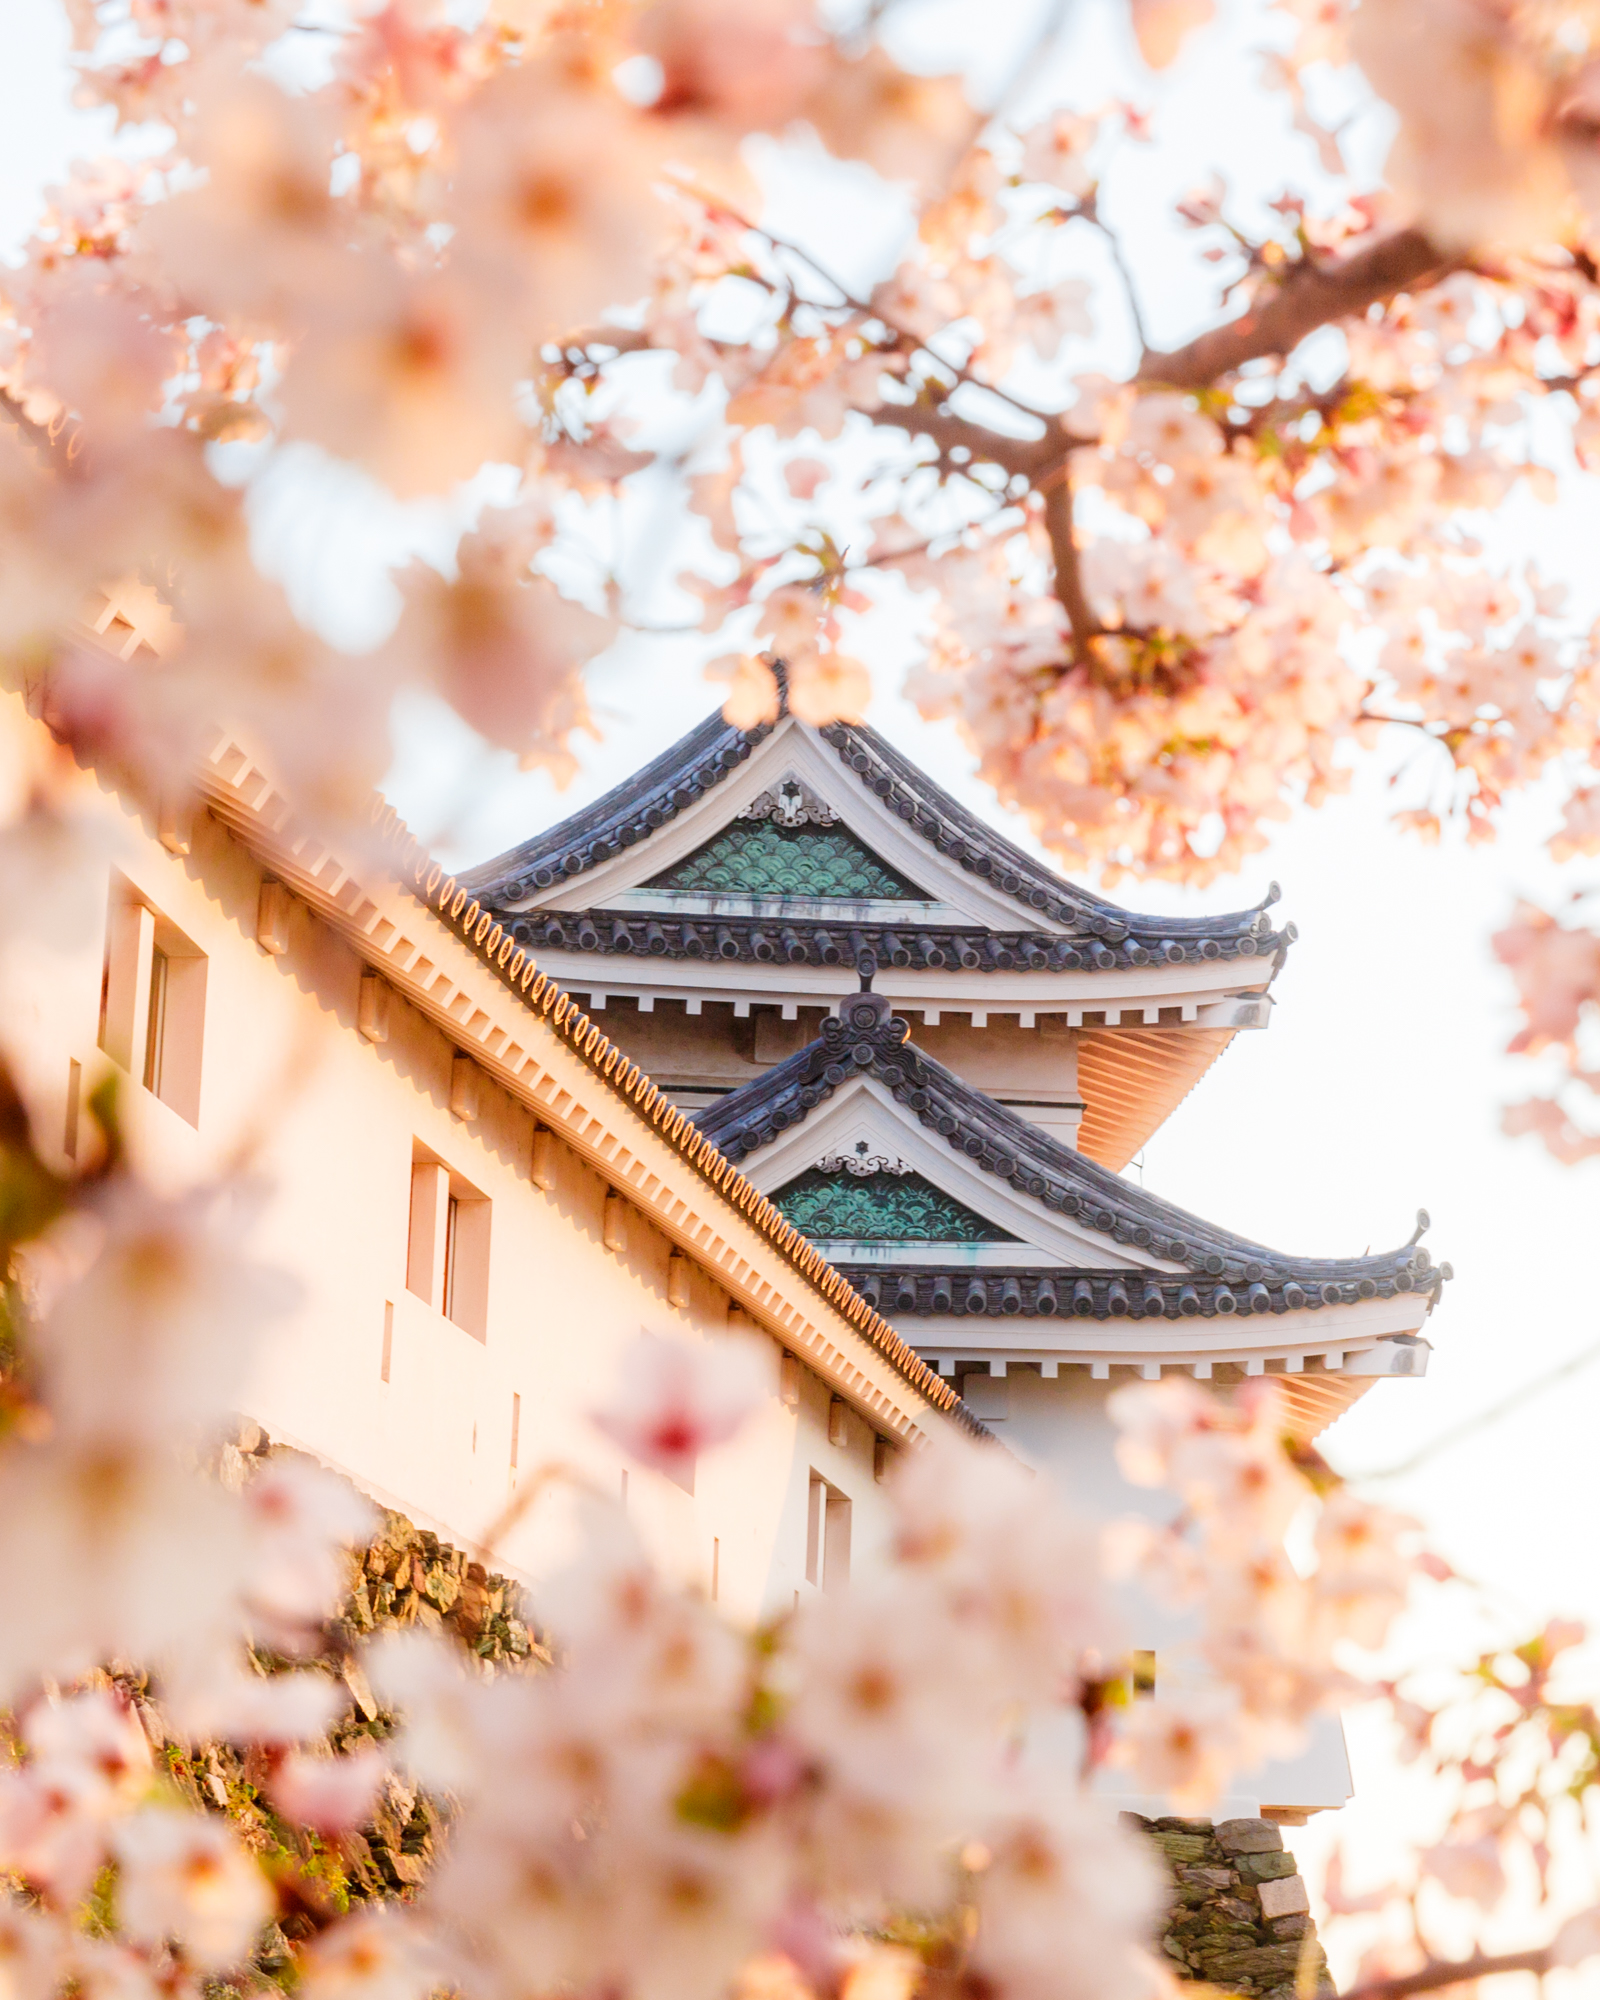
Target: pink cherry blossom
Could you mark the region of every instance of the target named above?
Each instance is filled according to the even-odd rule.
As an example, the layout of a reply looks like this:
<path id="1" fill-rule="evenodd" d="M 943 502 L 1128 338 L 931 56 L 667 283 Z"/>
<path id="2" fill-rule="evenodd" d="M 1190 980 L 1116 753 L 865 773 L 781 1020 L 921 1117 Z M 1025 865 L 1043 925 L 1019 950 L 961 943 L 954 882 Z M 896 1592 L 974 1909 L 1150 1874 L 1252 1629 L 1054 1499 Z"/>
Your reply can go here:
<path id="1" fill-rule="evenodd" d="M 114 1829 L 113 1843 L 119 1866 L 116 1915 L 131 1939 L 146 1946 L 175 1938 L 185 1957 L 202 1970 L 221 1971 L 242 1961 L 272 1909 L 272 1897 L 264 1876 L 222 1821 L 205 1815 L 152 1806 L 127 1816 Z"/>
<path id="2" fill-rule="evenodd" d="M 593 1424 L 632 1460 L 685 1484 L 692 1481 L 697 1457 L 735 1437 L 771 1389 L 771 1364 L 755 1345 L 726 1340 L 694 1344 L 645 1333 L 622 1355 L 610 1401 L 590 1413 Z"/>
<path id="3" fill-rule="evenodd" d="M 269 1786 L 274 1805 L 289 1819 L 327 1837 L 347 1832 L 367 1822 L 388 1766 L 382 1751 L 375 1746 L 340 1756 L 318 1757 L 291 1750 L 274 1769 Z"/>

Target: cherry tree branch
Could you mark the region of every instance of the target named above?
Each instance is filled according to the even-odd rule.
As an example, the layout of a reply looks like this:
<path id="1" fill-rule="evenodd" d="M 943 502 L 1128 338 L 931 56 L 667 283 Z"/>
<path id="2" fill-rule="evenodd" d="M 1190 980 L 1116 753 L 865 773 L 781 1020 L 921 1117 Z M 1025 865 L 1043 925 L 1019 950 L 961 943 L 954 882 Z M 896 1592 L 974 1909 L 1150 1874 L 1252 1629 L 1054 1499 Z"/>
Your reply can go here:
<path id="1" fill-rule="evenodd" d="M 920 402 L 906 405 L 887 404 L 872 412 L 872 421 L 880 427 L 901 429 L 910 437 L 926 436 L 937 446 L 942 463 L 953 463 L 953 453 L 963 450 L 970 461 L 992 463 L 1013 475 L 1021 475 L 1039 486 L 1066 467 L 1068 455 L 1061 436 L 1048 431 L 1036 439 L 1014 437 L 959 414 L 943 405 L 935 407 Z M 958 462 L 954 469 L 967 469 Z"/>
<path id="2" fill-rule="evenodd" d="M 1284 355 L 1322 326 L 1357 313 L 1405 288 L 1439 279 L 1452 264 L 1419 229 L 1403 229 L 1352 255 L 1332 260 L 1308 255 L 1292 265 L 1240 315 L 1170 352 L 1144 350 L 1137 378 L 1142 384 L 1201 389 L 1250 361 Z M 1018 438 L 953 410 L 947 401 L 882 405 L 871 413 L 876 425 L 931 439 L 944 470 L 963 471 L 972 463 L 991 463 L 1040 490 L 1056 565 L 1056 591 L 1072 625 L 1074 654 L 1080 659 L 1098 629 L 1082 590 L 1072 522 L 1072 498 L 1068 474 L 1075 441 L 1063 438 L 1052 418 L 982 384 L 1044 427 L 1037 438 Z M 777 250 L 795 254 L 837 291 L 845 308 L 880 319 L 902 351 L 920 351 L 959 383 L 972 380 L 906 329 L 894 325 L 795 245 L 760 231 Z M 601 344 L 623 349 L 650 345 L 648 338 L 619 328 L 578 334 L 562 344 L 566 353 Z"/>
<path id="3" fill-rule="evenodd" d="M 1124 255 L 1120 239 L 1099 214 L 1097 202 L 1091 198 L 1079 204 L 1078 214 L 1097 230 L 1106 243 L 1111 263 L 1121 283 L 1136 338 L 1143 354 L 1148 355 L 1150 351 L 1147 330 L 1132 273 Z"/>
<path id="4" fill-rule="evenodd" d="M 1348 1991 L 1342 2000 L 1407 2000 L 1407 1996 L 1432 1992 L 1502 1974 L 1525 1972 L 1542 1976 L 1568 1962 L 1552 1945 L 1517 1952 L 1494 1955 L 1480 1953 L 1464 1960 L 1429 1963 L 1412 1973 L 1368 1981 Z"/>
<path id="5" fill-rule="evenodd" d="M 1408 227 L 1346 258 L 1326 261 L 1308 257 L 1290 266 L 1277 286 L 1260 294 L 1245 313 L 1169 352 L 1147 351 L 1142 358 L 1137 379 L 1181 389 L 1201 389 L 1250 361 L 1287 353 L 1322 326 L 1357 313 L 1399 291 L 1442 278 L 1453 264 L 1420 230 Z"/>
<path id="6" fill-rule="evenodd" d="M 1073 659 L 1081 664 L 1089 658 L 1091 641 L 1101 630 L 1085 595 L 1073 521 L 1073 496 L 1068 467 L 1044 490 L 1044 513 L 1054 561 L 1056 594 L 1070 621 Z"/>

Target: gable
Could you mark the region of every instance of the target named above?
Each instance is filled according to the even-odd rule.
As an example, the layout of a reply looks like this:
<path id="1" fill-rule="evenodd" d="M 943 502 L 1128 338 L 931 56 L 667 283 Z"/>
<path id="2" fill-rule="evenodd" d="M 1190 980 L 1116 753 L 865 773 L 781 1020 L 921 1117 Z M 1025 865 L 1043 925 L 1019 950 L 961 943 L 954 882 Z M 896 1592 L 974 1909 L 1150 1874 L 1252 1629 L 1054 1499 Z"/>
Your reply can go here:
<path id="1" fill-rule="evenodd" d="M 961 1245 L 961 1263 L 1087 1268 L 1162 1267 L 1147 1249 L 1106 1242 L 1100 1234 L 991 1175 L 944 1134 L 927 1126 L 881 1077 L 852 1069 L 844 1081 L 782 1124 L 784 1128 L 742 1157 L 743 1170 L 798 1229 L 821 1242 L 855 1241 L 892 1261 L 925 1258 L 927 1244 Z M 869 1201 L 883 1203 L 882 1220 L 875 1220 L 843 1190 L 822 1191 L 817 1182 L 850 1178 L 848 1163 L 868 1166 L 874 1183 Z M 892 1177 L 914 1178 L 920 1186 L 900 1198 L 884 1184 Z M 728 1108 L 731 1098 L 699 1115 L 703 1129 Z"/>
<path id="2" fill-rule="evenodd" d="M 666 761 L 538 840 L 471 873 L 469 884 L 490 906 L 509 912 L 585 910 L 674 913 L 689 896 L 767 916 L 782 901 L 879 904 L 884 921 L 1073 937 L 1083 927 L 1072 905 L 1079 893 L 1061 884 L 1062 909 L 1003 888 L 994 871 L 965 866 L 950 839 L 939 845 L 940 815 L 892 792 L 884 774 L 859 771 L 831 740 L 785 715 L 775 726 L 745 735 L 727 730 L 693 738 L 693 759 L 673 774 Z M 755 887 L 748 878 L 711 886 L 699 880 L 702 870 L 721 874 L 738 858 L 771 870 L 780 887 Z M 793 865 L 825 885 L 802 891 L 784 879 Z M 770 829 L 752 843 L 735 830 L 748 827 Z"/>
<path id="3" fill-rule="evenodd" d="M 819 1163 L 772 1192 L 769 1197 L 787 1220 L 813 1240 L 928 1244 L 1013 1242 L 1019 1240 L 902 1162 L 884 1163 L 863 1174 L 854 1160 L 839 1158 Z M 866 1152 L 865 1142 L 859 1142 L 858 1151 Z"/>
<path id="4" fill-rule="evenodd" d="M 849 899 L 862 905 L 858 921 L 980 929 L 1026 937 L 1035 949 L 1077 944 L 1097 971 L 1200 958 L 1273 957 L 1292 940 L 1292 927 L 1275 933 L 1261 906 L 1214 917 L 1138 916 L 1062 879 L 978 818 L 866 725 L 835 723 L 818 729 L 799 723 L 784 703 L 778 721 L 741 732 L 715 714 L 606 796 L 464 877 L 463 886 L 496 914 L 670 912 L 677 921 L 688 898 L 717 903 L 719 917 L 784 915 L 781 906 Z M 700 855 L 733 820 L 767 816 L 784 828 L 841 826 L 899 885 L 892 894 L 863 895 L 830 879 L 826 894 L 716 887 L 680 887 L 673 876 L 689 862 L 712 868 L 730 857 Z M 664 939 L 648 944 L 651 951 L 691 956 Z"/>
<path id="5" fill-rule="evenodd" d="M 728 825 L 688 857 L 649 880 L 647 888 L 698 894 L 859 901 L 927 901 L 923 893 L 842 825 L 785 825 L 774 819 L 741 818 Z"/>

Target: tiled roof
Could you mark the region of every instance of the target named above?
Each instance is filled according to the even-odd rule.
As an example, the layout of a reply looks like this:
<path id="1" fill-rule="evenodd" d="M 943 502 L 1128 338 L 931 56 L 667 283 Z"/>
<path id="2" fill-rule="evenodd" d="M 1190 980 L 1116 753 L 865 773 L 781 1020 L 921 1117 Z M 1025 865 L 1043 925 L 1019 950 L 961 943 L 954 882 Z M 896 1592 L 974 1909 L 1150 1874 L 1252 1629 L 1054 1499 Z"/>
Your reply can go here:
<path id="1" fill-rule="evenodd" d="M 1415 1241 L 1395 1250 L 1352 1259 L 1289 1257 L 1214 1226 L 1126 1182 L 967 1084 L 909 1041 L 909 1023 L 890 1013 L 883 997 L 865 992 L 849 999 L 816 1040 L 764 1075 L 696 1114 L 698 1125 L 728 1158 L 742 1162 L 802 1120 L 847 1080 L 869 1076 L 973 1165 L 1094 1232 L 1185 1268 L 1186 1276 L 1151 1275 L 1148 1286 L 1161 1291 L 1163 1312 L 1218 1310 L 1285 1310 L 1299 1293 L 1301 1304 L 1415 1291 L 1436 1295 L 1450 1267 L 1437 1267 Z M 1119 1312 L 1108 1286 L 1118 1277 L 1129 1291 L 1135 1274 L 1131 1271 L 1087 1278 L 1091 1311 Z M 1005 1298 L 1004 1281 L 983 1273 L 983 1283 Z M 1017 1309 L 1026 1310 L 1018 1273 Z M 1147 1274 L 1136 1272 L 1141 1299 Z"/>
<path id="2" fill-rule="evenodd" d="M 1125 962 L 1194 955 L 1210 942 L 1224 955 L 1272 953 L 1293 940 L 1293 925 L 1275 933 L 1264 916 L 1265 906 L 1207 917 L 1143 917 L 1062 879 L 968 811 L 870 727 L 836 722 L 817 734 L 903 823 L 962 869 L 1071 929 L 1078 941 L 1120 947 L 1107 957 L 1091 956 L 1083 962 L 1102 970 Z M 581 812 L 462 876 L 462 883 L 481 904 L 500 912 L 559 882 L 570 881 L 620 856 L 719 784 L 771 733 L 772 724 L 741 732 L 714 713 L 656 759 Z M 614 946 L 593 912 L 595 941 L 578 945 L 584 950 L 653 949 L 671 956 L 696 955 L 690 937 L 709 938 L 712 925 L 660 926 L 661 940 L 642 947 L 635 941 L 647 926 L 627 921 L 628 945 Z M 1049 934 L 1027 940 L 1041 950 L 1062 940 Z M 723 925 L 735 941 L 742 935 L 731 923 Z"/>
<path id="3" fill-rule="evenodd" d="M 837 1266 L 870 1304 L 893 1317 L 1008 1316 L 1105 1319 L 1278 1314 L 1373 1298 L 1390 1298 L 1404 1291 L 1438 1289 L 1415 1278 L 1409 1285 L 1394 1276 L 1308 1281 L 1303 1276 L 1251 1282 L 1199 1276 L 1174 1277 L 1137 1268 L 1083 1271 L 943 1265 L 857 1266 L 845 1259 Z M 1451 1269 L 1447 1264 L 1431 1275 L 1437 1281 Z"/>
<path id="4" fill-rule="evenodd" d="M 953 966 L 979 972 L 1015 969 L 1107 971 L 1126 966 L 1272 956 L 1294 938 L 1294 926 L 1275 933 L 1264 912 L 1253 913 L 1256 929 L 1216 936 L 1181 930 L 1176 921 L 1137 920 L 1146 930 L 1109 943 L 1097 937 L 1066 938 L 1051 932 L 993 932 L 982 929 L 868 923 L 844 925 L 807 919 L 726 916 L 689 919 L 597 909 L 508 914 L 497 908 L 501 921 L 522 946 L 618 955 L 842 965 L 870 970 L 886 965 L 919 968 Z"/>

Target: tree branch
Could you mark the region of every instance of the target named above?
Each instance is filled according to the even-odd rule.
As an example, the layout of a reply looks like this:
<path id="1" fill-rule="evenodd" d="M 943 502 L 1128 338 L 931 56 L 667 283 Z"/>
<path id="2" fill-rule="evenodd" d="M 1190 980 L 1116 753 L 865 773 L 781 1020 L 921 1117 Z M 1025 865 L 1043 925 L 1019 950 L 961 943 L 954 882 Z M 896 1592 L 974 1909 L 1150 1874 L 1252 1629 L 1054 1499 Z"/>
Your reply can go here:
<path id="1" fill-rule="evenodd" d="M 1048 430 L 1038 439 L 1015 438 L 945 408 L 934 408 L 920 402 L 906 405 L 884 404 L 870 414 L 875 426 L 902 429 L 909 437 L 929 436 L 947 463 L 955 449 L 966 450 L 971 460 L 994 463 L 1009 473 L 1037 482 L 1064 462 L 1066 453 L 1062 438 Z"/>
<path id="2" fill-rule="evenodd" d="M 1043 495 L 1045 518 L 1055 566 L 1055 592 L 1070 620 L 1073 659 L 1081 664 L 1089 658 L 1091 642 L 1100 630 L 1084 591 L 1073 523 L 1073 497 L 1068 468 L 1046 488 Z"/>
<path id="3" fill-rule="evenodd" d="M 1500 1955 L 1476 1954 L 1465 1960 L 1430 1963 L 1412 1973 L 1367 1982 L 1347 1991 L 1342 2000 L 1407 2000 L 1407 1996 L 1427 1993 L 1501 1974 L 1524 1972 L 1542 1976 L 1567 1961 L 1556 1956 L 1553 1944 L 1548 1946 Z"/>
<path id="4" fill-rule="evenodd" d="M 1119 238 L 1099 214 L 1097 202 L 1091 199 L 1080 204 L 1078 213 L 1097 230 L 1106 242 L 1111 261 L 1122 285 L 1136 338 L 1143 354 L 1149 355 L 1148 335 L 1131 270 L 1124 256 Z"/>
<path id="5" fill-rule="evenodd" d="M 1251 360 L 1287 354 L 1316 329 L 1424 282 L 1435 282 L 1452 267 L 1453 260 L 1443 255 L 1419 229 L 1404 229 L 1351 256 L 1333 262 L 1308 257 L 1291 266 L 1273 289 L 1263 292 L 1242 315 L 1170 352 L 1145 352 L 1137 379 L 1183 389 L 1200 389 Z"/>
<path id="6" fill-rule="evenodd" d="M 1317 328 L 1356 313 L 1404 289 L 1439 280 L 1453 265 L 1419 229 L 1403 229 L 1346 258 L 1323 260 L 1309 254 L 1293 266 L 1243 314 L 1171 352 L 1145 351 L 1136 379 L 1142 383 L 1198 390 L 1254 359 L 1286 354 Z M 885 404 L 870 413 L 875 424 L 930 438 L 948 467 L 956 450 L 1027 480 L 1046 494 L 1046 514 L 1062 577 L 1074 566 L 1075 546 L 1058 532 L 1061 519 L 1071 516 L 1070 494 L 1057 488 L 1069 465 L 1073 442 L 1063 439 L 1050 415 L 1014 403 L 1019 412 L 1037 417 L 1044 428 L 1038 439 L 1016 438 L 951 410 L 919 401 L 909 405 Z M 564 354 L 604 345 L 626 353 L 650 346 L 649 336 L 630 329 L 600 327 L 573 334 L 558 344 Z M 934 362 L 962 381 L 965 372 L 934 355 L 913 335 L 884 321 L 898 342 L 928 353 Z M 804 252 L 797 252 L 837 289 L 850 309 L 872 313 Z M 1094 635 L 1094 622 L 1079 626 L 1087 608 L 1080 598 L 1076 608 L 1062 595 L 1077 632 Z M 793 251 L 796 246 L 768 237 L 779 248 Z"/>

